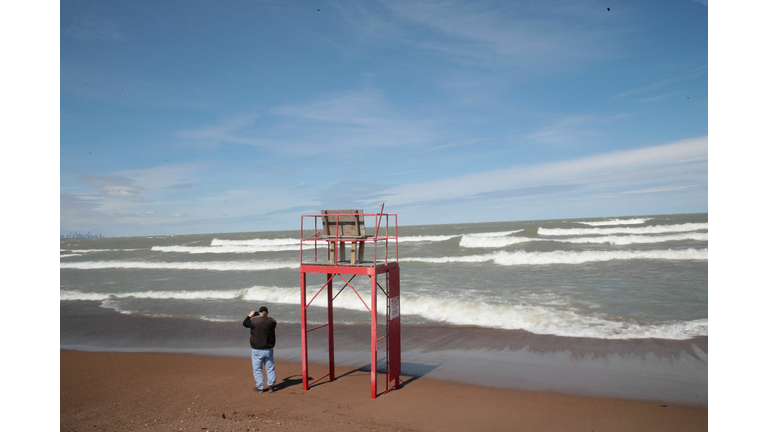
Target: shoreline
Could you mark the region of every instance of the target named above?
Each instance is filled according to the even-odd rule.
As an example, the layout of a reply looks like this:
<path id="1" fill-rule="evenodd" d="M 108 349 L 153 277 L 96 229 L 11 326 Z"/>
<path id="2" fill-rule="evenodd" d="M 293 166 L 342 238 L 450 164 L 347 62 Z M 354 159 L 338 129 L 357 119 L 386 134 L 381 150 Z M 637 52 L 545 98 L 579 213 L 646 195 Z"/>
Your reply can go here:
<path id="1" fill-rule="evenodd" d="M 335 382 L 322 380 L 307 391 L 302 390 L 301 363 L 277 360 L 278 383 L 276 393 L 259 394 L 252 391 L 254 384 L 249 359 L 244 358 L 158 353 L 89 352 L 60 350 L 60 427 L 62 431 L 89 429 L 98 430 L 130 430 L 143 429 L 166 430 L 401 430 L 633 430 L 680 431 L 707 430 L 709 409 L 656 402 L 569 395 L 560 393 L 504 389 L 449 382 L 422 376 L 403 376 L 401 388 L 379 396 L 374 400 L 370 398 L 370 370 L 337 366 Z M 311 364 L 309 376 L 320 377 L 328 370 L 321 365 Z M 379 394 L 385 389 L 382 378 L 379 382 Z"/>
<path id="2" fill-rule="evenodd" d="M 403 350 L 401 358 L 403 374 L 462 384 L 473 384 L 503 389 L 553 392 L 563 394 L 654 401 L 665 404 L 706 407 L 708 402 L 708 337 L 684 341 L 656 340 L 606 340 L 567 338 L 532 334 L 527 332 L 465 327 L 402 326 Z M 196 320 L 142 317 L 120 314 L 93 307 L 92 314 L 76 316 L 63 313 L 60 320 L 60 349 L 97 352 L 116 352 L 171 353 L 247 358 L 249 354 L 245 330 L 238 322 L 211 322 Z M 335 335 L 335 360 L 338 367 L 356 368 L 362 365 L 370 367 L 370 330 L 368 326 L 337 325 Z M 276 359 L 301 364 L 300 327 L 296 324 L 282 323 L 277 327 L 279 343 L 275 351 Z M 313 331 L 309 341 L 309 361 L 318 364 L 327 364 L 327 335 Z"/>

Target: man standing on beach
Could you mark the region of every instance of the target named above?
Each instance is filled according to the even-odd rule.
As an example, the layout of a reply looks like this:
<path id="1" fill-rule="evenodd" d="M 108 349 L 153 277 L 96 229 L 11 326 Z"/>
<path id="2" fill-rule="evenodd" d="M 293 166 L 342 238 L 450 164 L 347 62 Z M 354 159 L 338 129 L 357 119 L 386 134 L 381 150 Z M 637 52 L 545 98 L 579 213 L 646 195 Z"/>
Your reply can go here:
<path id="1" fill-rule="evenodd" d="M 257 385 L 254 390 L 262 393 L 267 391 L 273 393 L 276 380 L 276 375 L 274 363 L 274 348 L 276 340 L 275 329 L 277 324 L 276 320 L 268 316 L 268 308 L 263 306 L 259 308 L 259 312 L 251 311 L 243 322 L 243 326 L 250 328 L 250 343 L 252 350 L 252 361 L 254 377 Z M 267 376 L 267 385 L 265 388 L 262 370 L 262 364 L 265 367 Z"/>

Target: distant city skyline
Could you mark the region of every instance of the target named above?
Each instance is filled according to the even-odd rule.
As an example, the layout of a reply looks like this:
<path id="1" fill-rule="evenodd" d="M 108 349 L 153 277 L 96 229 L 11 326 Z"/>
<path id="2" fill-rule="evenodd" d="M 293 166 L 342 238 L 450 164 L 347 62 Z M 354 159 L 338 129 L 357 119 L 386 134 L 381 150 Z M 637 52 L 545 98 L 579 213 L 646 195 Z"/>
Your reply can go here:
<path id="1" fill-rule="evenodd" d="M 284 230 L 298 229 L 300 215 L 335 208 L 359 208 L 375 213 L 382 203 L 406 225 L 708 212 L 709 63 L 708 2 L 695 0 L 630 2 L 607 5 L 590 1 L 556 2 L 491 1 L 423 2 L 378 1 L 366 2 L 185 2 L 182 14 L 174 3 L 139 1 L 115 4 L 63 1 L 60 6 L 60 233 L 91 230 L 109 236 L 129 236 Z"/>
<path id="2" fill-rule="evenodd" d="M 60 239 L 69 239 L 92 238 L 104 238 L 103 234 L 91 234 L 89 230 L 85 233 L 81 233 L 76 231 L 71 231 L 68 233 L 64 233 L 60 234 Z"/>

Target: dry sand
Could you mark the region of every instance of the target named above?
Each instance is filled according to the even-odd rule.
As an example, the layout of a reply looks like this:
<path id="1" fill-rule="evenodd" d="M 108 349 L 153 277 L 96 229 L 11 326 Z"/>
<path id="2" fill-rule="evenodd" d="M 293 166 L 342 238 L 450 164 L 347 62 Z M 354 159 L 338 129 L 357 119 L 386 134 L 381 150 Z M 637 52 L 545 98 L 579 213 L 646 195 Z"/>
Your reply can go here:
<path id="1" fill-rule="evenodd" d="M 277 363 L 277 390 L 273 393 L 255 393 L 249 358 L 211 357 L 177 354 L 133 353 L 96 353 L 61 350 L 60 355 L 60 425 L 62 431 L 142 430 L 177 431 L 357 431 L 366 430 L 389 431 L 499 431 L 702 431 L 708 428 L 708 409 L 667 405 L 651 402 L 575 396 L 552 393 L 519 391 L 466 385 L 421 378 L 402 377 L 403 387 L 372 400 L 370 396 L 370 371 L 337 368 L 335 382 L 322 380 L 308 391 L 302 389 L 300 363 Z M 312 366 L 309 372 L 318 377 L 327 373 L 327 366 Z"/>

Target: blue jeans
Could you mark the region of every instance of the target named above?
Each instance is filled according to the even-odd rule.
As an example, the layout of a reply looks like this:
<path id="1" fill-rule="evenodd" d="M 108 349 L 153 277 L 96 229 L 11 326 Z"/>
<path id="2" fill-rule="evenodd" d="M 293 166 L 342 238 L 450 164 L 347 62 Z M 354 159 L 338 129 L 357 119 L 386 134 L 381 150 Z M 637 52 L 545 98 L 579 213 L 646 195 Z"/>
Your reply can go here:
<path id="1" fill-rule="evenodd" d="M 274 364 L 274 352 L 272 348 L 267 349 L 252 349 L 252 356 L 253 373 L 258 389 L 264 389 L 264 384 L 262 370 L 262 363 L 265 367 L 267 376 L 267 385 L 272 386 L 276 383 L 276 374 Z"/>

